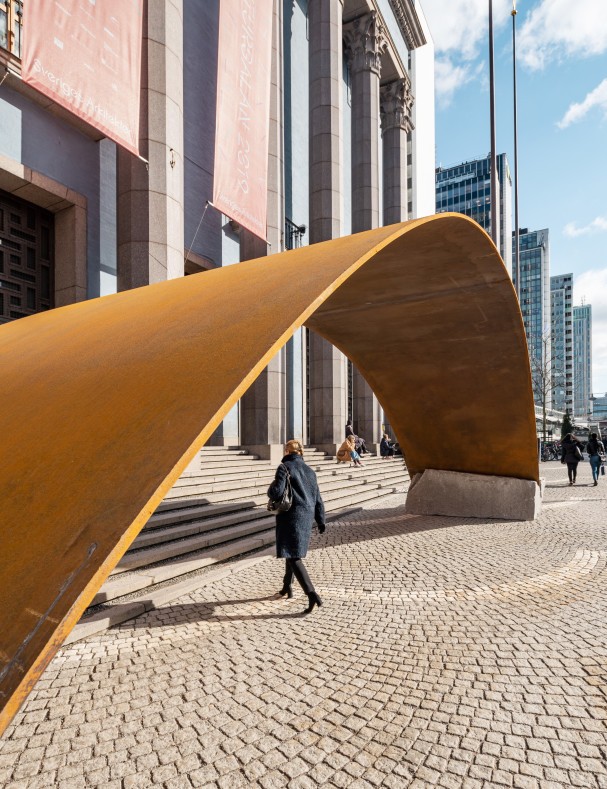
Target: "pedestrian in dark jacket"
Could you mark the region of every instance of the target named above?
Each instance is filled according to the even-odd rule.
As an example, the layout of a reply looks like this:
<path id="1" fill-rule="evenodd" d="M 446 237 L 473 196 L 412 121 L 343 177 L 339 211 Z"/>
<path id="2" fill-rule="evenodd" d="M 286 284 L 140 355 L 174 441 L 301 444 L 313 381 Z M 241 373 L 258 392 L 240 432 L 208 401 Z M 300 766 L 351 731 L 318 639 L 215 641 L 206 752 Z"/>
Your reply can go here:
<path id="1" fill-rule="evenodd" d="M 589 457 L 589 461 L 591 466 L 593 478 L 594 486 L 598 485 L 599 470 L 605 454 L 605 448 L 603 442 L 598 437 L 597 433 L 592 433 L 586 447 Z"/>
<path id="2" fill-rule="evenodd" d="M 569 483 L 570 486 L 576 483 L 577 469 L 578 463 L 583 457 L 581 449 L 581 444 L 572 433 L 568 433 L 562 441 L 562 457 L 561 462 L 567 464 Z"/>
<path id="3" fill-rule="evenodd" d="M 394 446 L 387 433 L 384 433 L 381 440 L 380 445 L 380 453 L 381 457 L 385 459 L 388 458 L 393 459 L 395 454 Z"/>
<path id="4" fill-rule="evenodd" d="M 309 605 L 303 613 L 311 613 L 315 606 L 322 606 L 322 600 L 315 591 L 302 560 L 307 554 L 314 520 L 321 534 L 325 531 L 325 512 L 315 472 L 303 461 L 303 445 L 298 440 L 290 440 L 285 447 L 285 455 L 277 469 L 275 479 L 268 489 L 268 497 L 274 500 L 279 499 L 284 492 L 288 474 L 290 478 L 293 496 L 293 501 L 290 510 L 276 514 L 276 556 L 286 560 L 286 569 L 280 596 L 293 597 L 292 586 L 294 574 L 308 598 Z"/>

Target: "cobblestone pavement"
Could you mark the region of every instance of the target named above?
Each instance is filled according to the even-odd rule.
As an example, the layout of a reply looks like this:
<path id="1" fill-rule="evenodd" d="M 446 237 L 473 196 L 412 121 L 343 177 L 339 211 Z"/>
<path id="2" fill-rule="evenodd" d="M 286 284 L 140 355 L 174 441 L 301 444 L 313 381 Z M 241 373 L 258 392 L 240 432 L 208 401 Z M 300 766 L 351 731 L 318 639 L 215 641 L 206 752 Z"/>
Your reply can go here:
<path id="1" fill-rule="evenodd" d="M 301 591 L 289 602 L 272 596 L 281 584 L 282 566 L 271 558 L 134 621 L 65 649 L 56 657 L 0 743 L 0 785 L 13 789 L 103 787 L 230 788 L 393 787 L 600 787 L 607 788 L 607 569 L 607 477 L 591 488 L 589 465 L 582 463 L 577 487 L 567 487 L 562 465 L 550 462 L 541 466 L 548 482 L 544 512 L 536 523 L 485 522 L 437 517 L 413 517 L 386 503 L 329 526 L 324 537 L 316 536 L 306 564 L 324 600 L 323 608 L 304 617 Z"/>

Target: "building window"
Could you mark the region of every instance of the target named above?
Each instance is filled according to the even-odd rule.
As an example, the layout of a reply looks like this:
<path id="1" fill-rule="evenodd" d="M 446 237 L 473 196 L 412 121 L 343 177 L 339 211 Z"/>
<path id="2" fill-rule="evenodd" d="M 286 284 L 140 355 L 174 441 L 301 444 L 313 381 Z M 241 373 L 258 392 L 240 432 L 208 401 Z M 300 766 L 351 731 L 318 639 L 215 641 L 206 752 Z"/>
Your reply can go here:
<path id="1" fill-rule="evenodd" d="M 22 0 L 0 0 L 0 48 L 7 50 L 18 57 L 21 58 L 22 28 L 23 6 Z"/>

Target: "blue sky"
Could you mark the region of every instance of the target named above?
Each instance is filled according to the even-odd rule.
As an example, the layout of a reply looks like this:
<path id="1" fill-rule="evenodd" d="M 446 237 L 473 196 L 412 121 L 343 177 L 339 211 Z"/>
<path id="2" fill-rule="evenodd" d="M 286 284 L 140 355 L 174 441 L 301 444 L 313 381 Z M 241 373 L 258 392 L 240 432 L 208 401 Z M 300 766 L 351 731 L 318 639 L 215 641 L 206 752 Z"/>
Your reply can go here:
<path id="1" fill-rule="evenodd" d="M 574 301 L 593 304 L 593 392 L 607 393 L 607 0 L 517 0 L 517 70 L 519 150 L 519 225 L 531 229 L 550 229 L 551 274 L 574 272 Z M 488 0 L 422 0 L 423 6 L 436 46 L 436 162 L 445 166 L 487 155 L 490 147 L 487 23 Z M 512 70 L 512 0 L 493 0 L 495 37 L 497 153 L 506 152 L 513 171 Z"/>

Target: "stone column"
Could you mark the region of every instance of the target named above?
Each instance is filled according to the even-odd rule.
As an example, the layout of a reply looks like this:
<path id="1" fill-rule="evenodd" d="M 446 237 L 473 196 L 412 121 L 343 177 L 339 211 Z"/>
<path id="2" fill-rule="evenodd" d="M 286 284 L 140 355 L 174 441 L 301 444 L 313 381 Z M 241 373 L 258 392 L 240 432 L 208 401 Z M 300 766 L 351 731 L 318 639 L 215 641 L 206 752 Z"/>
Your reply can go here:
<path id="1" fill-rule="evenodd" d="M 118 147 L 118 196 L 117 200 L 118 234 L 118 289 L 124 290 L 184 275 L 184 222 L 183 103 L 183 0 L 150 0 L 144 5 L 140 126 L 140 155 L 149 161 L 149 165 Z"/>
<path id="2" fill-rule="evenodd" d="M 354 20 L 345 27 L 345 45 L 350 64 L 352 91 L 352 229 L 354 233 L 378 227 L 380 222 L 379 209 L 379 137 L 380 129 L 379 106 L 381 57 L 387 45 L 382 25 L 376 12 L 371 12 Z M 381 419 L 379 404 L 370 387 L 356 367 L 353 372 L 353 426 L 356 433 L 364 437 L 369 446 L 380 441 Z"/>
<path id="3" fill-rule="evenodd" d="M 381 56 L 386 47 L 384 32 L 376 12 L 371 12 L 347 24 L 344 29 L 346 49 L 350 64 L 352 105 L 352 229 L 354 233 L 378 227 L 380 223 L 379 210 L 379 116 L 380 68 Z"/>
<path id="4" fill-rule="evenodd" d="M 383 143 L 383 224 L 388 225 L 404 221 L 408 218 L 407 205 L 407 136 L 413 129 L 411 118 L 413 99 L 409 78 L 404 78 L 380 87 L 380 98 L 381 120 Z"/>
<path id="5" fill-rule="evenodd" d="M 343 0 L 309 0 L 308 9 L 309 31 L 310 186 L 310 244 L 339 237 L 342 230 L 341 172 L 343 155 L 342 148 L 342 26 Z M 310 444 L 332 453 L 343 440 L 345 425 L 346 360 L 342 353 L 314 332 L 310 332 L 310 371 L 309 378 Z"/>
<path id="6" fill-rule="evenodd" d="M 274 0 L 274 14 L 273 21 L 268 163 L 267 224 L 267 243 L 241 228 L 240 234 L 241 256 L 242 261 L 282 251 L 282 242 L 284 230 L 283 133 L 282 37 L 282 0 Z M 286 349 L 279 351 L 241 399 L 241 443 L 250 451 L 277 464 L 283 456 L 283 446 L 287 438 L 286 431 Z"/>

